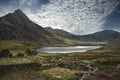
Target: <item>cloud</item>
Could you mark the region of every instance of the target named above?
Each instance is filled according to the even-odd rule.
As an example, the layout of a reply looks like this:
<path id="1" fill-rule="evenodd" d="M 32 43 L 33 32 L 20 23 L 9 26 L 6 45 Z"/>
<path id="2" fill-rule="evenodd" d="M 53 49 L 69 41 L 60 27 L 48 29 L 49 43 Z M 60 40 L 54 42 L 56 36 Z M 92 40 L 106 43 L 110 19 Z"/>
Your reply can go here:
<path id="1" fill-rule="evenodd" d="M 7 3 L 7 6 L 1 5 L 0 7 L 0 11 L 1 11 L 0 15 L 2 15 L 8 12 L 11 12 L 16 9 L 22 9 L 27 15 L 31 20 L 40 25 L 44 27 L 51 27 L 56 28 L 63 29 L 67 31 L 71 32 L 75 34 L 87 34 L 95 32 L 103 29 L 102 24 L 105 23 L 105 20 L 101 20 L 106 16 L 109 15 L 114 9 L 117 4 L 117 1 L 119 0 L 29 0 L 29 3 L 28 0 L 7 0 L 11 2 Z M 1 0 L 0 1 L 1 3 Z M 4 3 L 5 5 L 5 2 Z"/>
<path id="2" fill-rule="evenodd" d="M 46 5 L 41 6 L 41 7 L 37 12 L 35 15 L 40 18 L 36 18 L 34 21 L 36 20 L 36 22 L 45 27 L 46 27 L 50 26 L 54 28 L 58 28 L 63 29 L 76 34 L 86 34 L 95 32 L 103 29 L 101 26 L 104 22 L 105 21 L 101 21 L 101 19 L 109 14 L 113 11 L 116 2 L 114 1 L 116 0 L 50 0 L 50 3 Z M 33 19 L 32 17 L 31 19 Z"/>
<path id="3" fill-rule="evenodd" d="M 108 29 L 112 29 L 120 32 L 120 21 L 119 23 L 120 19 L 120 2 L 119 0 L 116 4 L 116 6 L 114 10 L 112 11 L 114 12 L 112 12 L 108 15 L 101 20 L 104 20 L 103 28 Z"/>
<path id="4" fill-rule="evenodd" d="M 46 4 L 49 3 L 49 0 L 0 0 L 0 16 L 2 16 L 10 12 L 14 12 L 14 10 L 19 9 L 20 9 L 26 12 L 27 10 L 31 10 L 32 13 L 36 13 L 35 12 L 39 7 L 39 10 L 41 6 Z"/>

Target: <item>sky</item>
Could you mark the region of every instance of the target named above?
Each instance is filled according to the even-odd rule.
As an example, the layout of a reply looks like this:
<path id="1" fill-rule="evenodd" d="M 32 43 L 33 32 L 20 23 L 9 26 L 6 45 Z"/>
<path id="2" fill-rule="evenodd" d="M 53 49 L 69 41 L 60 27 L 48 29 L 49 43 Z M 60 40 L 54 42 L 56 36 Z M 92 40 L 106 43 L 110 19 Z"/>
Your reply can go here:
<path id="1" fill-rule="evenodd" d="M 81 35 L 85 34 L 89 34 L 106 29 L 111 29 L 115 30 L 120 31 L 120 18 L 119 20 L 120 14 L 120 0 L 0 0 L 0 16 L 2 16 L 8 13 L 14 12 L 14 10 L 19 9 L 20 9 L 34 22 L 42 26 L 43 27 L 49 27 L 66 30 L 67 31 L 76 34 Z"/>

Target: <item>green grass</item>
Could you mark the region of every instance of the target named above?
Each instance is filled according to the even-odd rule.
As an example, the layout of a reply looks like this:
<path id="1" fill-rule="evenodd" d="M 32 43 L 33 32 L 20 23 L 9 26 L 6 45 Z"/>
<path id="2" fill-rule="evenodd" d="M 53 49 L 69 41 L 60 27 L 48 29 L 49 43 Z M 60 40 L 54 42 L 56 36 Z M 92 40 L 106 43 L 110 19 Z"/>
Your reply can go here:
<path id="1" fill-rule="evenodd" d="M 76 46 L 85 45 L 103 45 L 107 43 L 102 42 L 89 42 L 77 40 L 73 40 L 65 38 L 64 37 L 64 42 L 69 45 L 74 45 L 74 46 L 78 45 Z"/>
<path id="2" fill-rule="evenodd" d="M 57 67 L 55 68 L 54 68 L 43 70 L 36 71 L 32 70 L 28 69 L 30 70 L 22 70 L 9 73 L 1 77 L 0 76 L 0 80 L 73 80 L 73 75 L 75 71 L 65 68 L 61 68 Z"/>
<path id="3" fill-rule="evenodd" d="M 32 43 L 19 42 L 15 41 L 1 40 L 0 41 L 0 49 L 4 49 L 17 50 L 29 49 L 37 47 L 38 46 Z"/>
<path id="4" fill-rule="evenodd" d="M 0 58 L 0 65 L 6 65 L 19 63 L 23 63 L 36 62 L 46 62 L 46 59 L 44 57 L 40 56 L 36 56 L 38 55 L 34 56 L 27 56 L 21 57 L 7 58 Z"/>
<path id="5" fill-rule="evenodd" d="M 62 68 L 56 67 L 57 68 L 46 69 L 48 70 L 43 70 L 42 73 L 47 79 L 52 79 L 50 78 L 57 80 L 55 79 L 66 80 L 73 79 L 73 76 L 76 71 L 71 70 L 66 68 Z M 40 73 L 41 73 L 41 72 L 40 71 Z"/>
<path id="6" fill-rule="evenodd" d="M 85 45 L 104 45 L 107 43 L 103 42 L 92 42 L 82 41 L 75 39 L 71 39 L 64 37 L 62 37 L 57 34 L 53 31 L 49 31 L 52 35 L 52 37 L 46 35 L 47 39 L 48 37 L 48 42 L 51 44 L 48 46 L 72 46 Z"/>
<path id="7" fill-rule="evenodd" d="M 119 64 L 120 64 L 120 45 L 118 44 L 116 45 L 105 45 L 103 48 L 99 49 L 93 50 L 86 52 L 65 54 L 55 54 L 49 53 L 51 54 L 47 53 L 39 53 L 35 56 L 27 56 L 25 55 L 24 57 L 20 58 L 17 57 L 13 58 L 2 58 L 0 59 L 0 63 L 1 65 L 4 64 L 12 63 L 23 62 L 25 58 L 26 59 L 32 61 L 41 62 L 43 68 L 47 67 L 49 68 L 39 70 L 37 71 L 29 71 L 31 72 L 27 71 L 26 72 L 22 71 L 26 74 L 24 74 L 25 78 L 23 79 L 22 79 L 23 74 L 21 73 L 23 72 L 18 72 L 12 73 L 12 75 L 7 75 L 7 77 L 11 77 L 14 76 L 16 79 L 16 73 L 22 75 L 19 77 L 21 80 L 23 80 L 27 79 L 27 75 L 32 75 L 37 79 L 39 79 L 41 77 L 41 79 L 43 79 L 48 80 L 46 79 L 55 80 L 73 80 L 74 76 L 73 74 L 77 71 L 80 71 L 77 69 L 71 70 L 71 68 L 62 67 L 56 66 L 58 67 L 54 66 L 50 67 L 48 66 L 52 64 L 56 63 L 55 64 L 59 63 L 60 58 L 61 59 L 66 63 L 68 64 L 73 61 L 73 62 L 76 61 L 78 62 L 77 67 L 79 66 L 79 62 L 88 61 L 89 61 L 92 66 L 100 68 L 99 69 L 98 73 L 100 71 L 102 71 L 104 73 L 111 70 L 114 67 Z M 11 52 L 15 54 L 16 53 L 19 51 L 23 51 L 24 53 L 24 50 L 12 50 Z M 38 76 L 33 75 L 33 73 L 37 75 Z M 62 79 L 57 79 L 57 78 L 61 78 Z M 6 80 L 4 79 L 6 78 L 2 79 L 2 80 Z M 39 75 L 40 77 L 38 77 Z M 21 77 L 22 77 L 21 79 L 20 77 Z M 10 79 L 12 80 L 12 78 Z M 7 80 L 9 80 L 8 78 Z"/>
<path id="8" fill-rule="evenodd" d="M 53 57 L 58 55 L 60 54 L 55 53 L 57 54 L 53 53 L 44 53 L 40 52 L 39 54 L 38 52 L 38 56 L 47 57 L 51 57 L 52 56 Z"/>

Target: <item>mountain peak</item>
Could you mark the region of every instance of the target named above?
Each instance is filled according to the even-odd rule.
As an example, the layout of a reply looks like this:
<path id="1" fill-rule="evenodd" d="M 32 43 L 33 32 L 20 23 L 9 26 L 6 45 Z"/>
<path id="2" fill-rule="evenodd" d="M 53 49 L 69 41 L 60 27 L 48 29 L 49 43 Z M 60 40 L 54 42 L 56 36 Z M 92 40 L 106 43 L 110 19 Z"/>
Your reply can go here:
<path id="1" fill-rule="evenodd" d="M 8 13 L 8 14 L 0 18 L 0 23 L 2 21 L 3 23 L 3 21 L 13 25 L 16 26 L 22 27 L 20 26 L 24 27 L 23 26 L 25 27 L 26 26 L 30 27 L 29 26 L 33 24 L 25 14 L 19 9 L 17 10 L 16 10 L 12 13 Z"/>
<path id="2" fill-rule="evenodd" d="M 17 11 L 16 9 L 14 13 L 23 13 L 20 9 L 17 9 Z"/>
<path id="3" fill-rule="evenodd" d="M 25 41 L 29 41 L 33 42 L 36 41 L 40 42 L 38 41 L 43 41 L 47 42 L 48 38 L 47 36 L 46 38 L 46 35 L 51 36 L 48 31 L 45 30 L 40 26 L 31 21 L 19 8 L 18 10 L 16 10 L 12 13 L 8 13 L 7 15 L 0 17 L 0 39 L 6 40 L 10 40 Z"/>
<path id="4" fill-rule="evenodd" d="M 51 27 L 45 27 L 46 30 L 55 30 Z"/>
<path id="5" fill-rule="evenodd" d="M 22 10 L 18 9 L 16 10 L 12 13 L 9 13 L 6 15 L 2 17 L 9 18 L 10 19 L 11 18 L 15 19 L 15 17 L 21 19 L 19 18 L 24 18 L 28 19 L 28 17 L 24 14 L 26 13 L 22 12 Z"/>
<path id="6" fill-rule="evenodd" d="M 19 9 L 16 9 L 18 10 L 14 10 L 16 11 L 10 14 L 21 16 L 19 17 L 27 17 L 23 11 Z"/>

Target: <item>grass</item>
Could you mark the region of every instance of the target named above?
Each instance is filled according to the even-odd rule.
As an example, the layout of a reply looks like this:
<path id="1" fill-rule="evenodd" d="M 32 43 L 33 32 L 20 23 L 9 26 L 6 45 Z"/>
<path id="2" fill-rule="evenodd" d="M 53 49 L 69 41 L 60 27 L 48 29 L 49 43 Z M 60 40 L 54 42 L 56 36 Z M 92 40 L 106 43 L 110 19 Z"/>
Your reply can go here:
<path id="1" fill-rule="evenodd" d="M 9 73 L 1 77 L 0 76 L 0 80 L 42 80 L 41 78 L 41 74 L 40 76 L 37 72 L 36 74 L 36 71 L 28 70 L 30 71 L 26 70 L 28 71 L 24 70 L 20 70 L 22 71 L 17 71 Z M 7 76 L 7 77 L 6 78 L 6 76 Z"/>
<path id="2" fill-rule="evenodd" d="M 69 45 L 75 45 L 73 46 L 79 45 L 77 46 L 82 45 L 88 45 L 86 46 L 91 45 L 103 45 L 107 43 L 101 42 L 89 42 L 77 40 L 73 40 L 69 39 L 65 38 L 67 39 L 64 39 L 64 42 Z"/>
<path id="3" fill-rule="evenodd" d="M 40 52 L 39 51 L 38 56 L 47 57 L 51 57 L 52 56 L 53 57 L 59 55 L 59 54 L 52 53 L 48 54 L 50 53 L 44 53 Z"/>
<path id="4" fill-rule="evenodd" d="M 12 64 L 16 64 L 19 63 L 17 64 L 22 63 L 37 62 L 46 62 L 45 58 L 41 56 L 35 55 L 37 56 L 27 56 L 21 57 L 7 58 L 0 58 L 0 65 L 7 65 Z"/>
<path id="5" fill-rule="evenodd" d="M 13 72 L 7 74 L 1 77 L 0 76 L 0 80 L 73 80 L 73 75 L 75 71 L 69 70 L 71 69 L 63 68 L 55 67 L 57 68 L 54 68 L 43 70 L 36 71 L 32 70 L 28 69 L 30 70 L 20 70 Z"/>
<path id="6" fill-rule="evenodd" d="M 72 69 L 68 67 L 51 66 L 49 65 L 56 64 L 57 64 L 62 60 L 66 63 L 68 64 L 72 62 L 77 61 L 78 63 L 75 65 L 79 66 L 79 62 L 87 61 L 90 62 L 91 65 L 99 68 L 99 71 L 97 72 L 101 72 L 104 73 L 111 70 L 114 67 L 119 64 L 120 64 L 120 45 L 118 44 L 116 45 L 107 45 L 100 49 L 93 50 L 86 52 L 65 54 L 55 54 L 49 53 L 51 54 L 45 53 L 39 53 L 35 56 L 26 56 L 26 55 L 23 57 L 7 58 L 0 58 L 0 65 L 4 64 L 15 63 L 23 62 L 28 60 L 37 62 L 41 62 L 42 63 L 42 67 L 46 69 L 43 69 L 35 71 L 31 70 L 31 71 L 28 70 L 20 72 L 20 71 L 12 73 L 8 75 L 4 76 L 4 78 L 0 78 L 2 80 L 12 80 L 12 77 L 13 75 L 14 79 L 13 80 L 16 80 L 17 78 L 17 74 L 19 74 L 19 79 L 22 80 L 33 79 L 29 76 L 32 76 L 36 78 L 34 80 L 40 79 L 49 80 L 73 80 L 74 76 L 73 74 L 79 70 L 77 69 Z M 23 52 L 25 51 L 20 48 L 20 50 L 14 49 L 16 50 L 12 49 L 15 47 L 10 48 L 8 47 L 13 54 L 15 54 L 19 52 L 19 51 Z M 9 42 L 10 41 L 6 42 L 5 46 L 7 46 L 7 42 L 8 44 Z M 20 45 L 21 48 L 23 45 L 25 45 L 23 42 L 22 45 Z M 5 77 L 9 77 L 10 78 L 6 79 L 5 79 Z M 12 43 L 13 42 L 10 42 L 10 46 Z M 37 75 L 32 75 L 35 74 Z M 21 44 L 20 42 L 19 44 Z"/>
<path id="7" fill-rule="evenodd" d="M 30 43 L 19 42 L 15 41 L 1 40 L 0 41 L 0 49 L 7 49 L 14 50 L 18 50 L 31 49 L 37 47 L 37 45 Z"/>
<path id="8" fill-rule="evenodd" d="M 46 78 L 49 78 L 47 79 L 51 78 L 55 79 L 56 80 L 56 79 L 65 80 L 73 79 L 73 74 L 74 76 L 75 71 L 69 70 L 71 69 L 63 68 L 55 67 L 57 68 L 46 69 L 48 70 L 43 70 L 42 73 L 45 77 L 46 75 Z"/>

